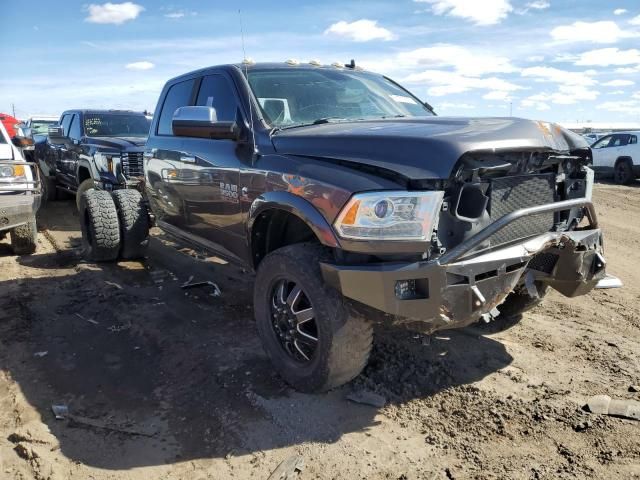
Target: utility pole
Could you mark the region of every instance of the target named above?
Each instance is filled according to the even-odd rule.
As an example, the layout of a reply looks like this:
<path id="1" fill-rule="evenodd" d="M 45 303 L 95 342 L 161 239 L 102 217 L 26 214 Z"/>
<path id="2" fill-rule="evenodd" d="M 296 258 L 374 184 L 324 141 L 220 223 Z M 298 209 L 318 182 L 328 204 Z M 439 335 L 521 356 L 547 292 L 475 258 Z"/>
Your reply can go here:
<path id="1" fill-rule="evenodd" d="M 513 116 L 512 113 L 512 109 L 513 103 L 514 102 L 510 101 L 510 115 L 508 116 L 512 117 Z"/>
<path id="2" fill-rule="evenodd" d="M 14 103 L 11 104 L 12 108 L 12 114 L 15 119 L 15 107 Z"/>

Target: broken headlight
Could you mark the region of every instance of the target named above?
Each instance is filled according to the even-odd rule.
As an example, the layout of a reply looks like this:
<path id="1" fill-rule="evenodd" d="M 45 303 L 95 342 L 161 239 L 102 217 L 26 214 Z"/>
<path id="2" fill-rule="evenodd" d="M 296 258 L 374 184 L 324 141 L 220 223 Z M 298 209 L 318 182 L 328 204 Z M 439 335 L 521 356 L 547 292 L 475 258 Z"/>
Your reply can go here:
<path id="1" fill-rule="evenodd" d="M 430 240 L 433 229 L 437 222 L 438 215 L 443 199 L 443 192 L 439 191 L 417 192 L 373 192 L 357 194 L 352 197 L 339 214 L 334 226 L 341 238 L 361 240 L 393 240 L 426 241 Z"/>

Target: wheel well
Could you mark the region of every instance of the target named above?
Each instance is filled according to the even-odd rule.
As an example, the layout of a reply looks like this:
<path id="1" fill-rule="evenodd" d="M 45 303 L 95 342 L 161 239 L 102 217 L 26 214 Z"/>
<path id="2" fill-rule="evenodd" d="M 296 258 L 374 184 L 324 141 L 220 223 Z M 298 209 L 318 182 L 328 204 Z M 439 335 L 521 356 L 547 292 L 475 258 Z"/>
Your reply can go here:
<path id="1" fill-rule="evenodd" d="M 255 221 L 251 234 L 251 247 L 254 267 L 257 267 L 264 257 L 271 252 L 282 247 L 298 243 L 307 242 L 320 243 L 313 231 L 304 221 L 297 216 L 284 210 L 272 209 L 261 213 Z"/>
<path id="2" fill-rule="evenodd" d="M 79 184 L 88 179 L 92 178 L 90 173 L 88 169 L 85 167 L 79 167 L 78 172 L 78 184 Z"/>
<path id="3" fill-rule="evenodd" d="M 625 156 L 621 156 L 623 157 L 618 157 L 616 160 L 615 165 L 619 164 L 619 163 L 624 161 L 629 162 L 632 166 L 633 164 L 633 162 L 631 157 Z"/>

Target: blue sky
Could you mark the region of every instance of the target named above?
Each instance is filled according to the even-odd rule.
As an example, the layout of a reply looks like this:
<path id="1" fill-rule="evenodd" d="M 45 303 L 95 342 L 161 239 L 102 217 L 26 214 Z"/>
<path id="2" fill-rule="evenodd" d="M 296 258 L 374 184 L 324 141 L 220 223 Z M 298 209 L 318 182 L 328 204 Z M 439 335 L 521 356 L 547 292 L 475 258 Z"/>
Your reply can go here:
<path id="1" fill-rule="evenodd" d="M 562 122 L 587 121 L 640 122 L 640 3 L 636 1 L 484 0 L 304 1 L 256 2 L 186 1 L 166 3 L 137 0 L 131 2 L 91 3 L 71 1 L 30 0 L 2 2 L 0 24 L 0 61 L 4 68 L 0 80 L 0 111 L 10 112 L 12 102 L 21 118 L 33 113 L 58 114 L 62 109 L 84 107 L 152 109 L 166 79 L 200 67 L 242 60 L 238 8 L 241 4 L 247 56 L 257 61 L 311 60 L 348 62 L 351 58 L 364 67 L 392 77 L 435 106 L 442 115 L 495 116 L 513 115 Z"/>

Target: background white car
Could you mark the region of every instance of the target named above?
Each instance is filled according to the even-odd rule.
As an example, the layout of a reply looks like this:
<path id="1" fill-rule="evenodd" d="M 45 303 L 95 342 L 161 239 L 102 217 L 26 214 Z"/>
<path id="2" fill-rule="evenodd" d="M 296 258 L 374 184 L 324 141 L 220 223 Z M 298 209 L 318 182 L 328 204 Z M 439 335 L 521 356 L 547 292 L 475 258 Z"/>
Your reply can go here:
<path id="1" fill-rule="evenodd" d="M 640 174 L 640 146 L 638 143 L 639 132 L 620 132 L 607 135 L 597 141 L 591 146 L 593 154 L 593 168 L 596 173 L 605 176 L 613 177 L 615 182 L 621 184 L 628 184 L 637 178 Z"/>

